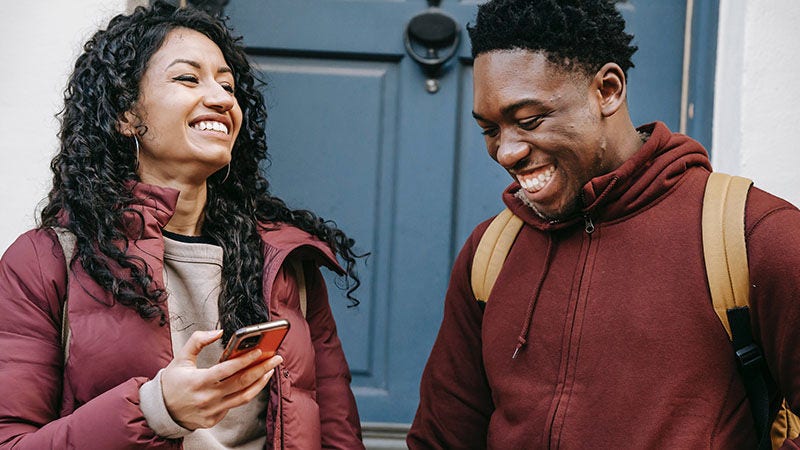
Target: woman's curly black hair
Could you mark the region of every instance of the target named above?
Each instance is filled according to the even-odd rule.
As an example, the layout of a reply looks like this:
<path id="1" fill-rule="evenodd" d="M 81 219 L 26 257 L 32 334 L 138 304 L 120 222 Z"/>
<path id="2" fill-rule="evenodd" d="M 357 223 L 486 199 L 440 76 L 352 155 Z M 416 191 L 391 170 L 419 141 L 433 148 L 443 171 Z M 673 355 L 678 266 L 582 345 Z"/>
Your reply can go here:
<path id="1" fill-rule="evenodd" d="M 269 192 L 269 184 L 260 171 L 260 163 L 268 158 L 265 137 L 266 109 L 258 80 L 237 38 L 232 37 L 225 23 L 196 9 L 180 8 L 159 2 L 148 8 L 138 7 L 129 15 L 118 15 L 109 22 L 107 29 L 96 32 L 84 46 L 84 51 L 78 58 L 64 94 L 64 108 L 61 112 L 60 151 L 52 160 L 53 185 L 41 214 L 40 227 L 66 226 L 77 238 L 78 257 L 87 273 L 120 303 L 134 309 L 145 319 L 159 318 L 162 325 L 166 323 L 166 292 L 153 282 L 152 269 L 140 258 L 126 254 L 127 246 L 143 233 L 143 222 L 133 206 L 138 203 L 131 190 L 139 179 L 134 141 L 120 132 L 117 127 L 125 112 L 132 110 L 139 96 L 139 83 L 153 54 L 159 49 L 170 31 L 177 28 L 197 30 L 217 44 L 234 74 L 237 100 L 243 112 L 243 123 L 233 149 L 229 177 L 224 168 L 207 179 L 208 193 L 202 232 L 217 242 L 225 252 L 218 314 L 226 341 L 236 328 L 266 320 L 268 313 L 262 298 L 263 246 L 258 230 L 266 224 L 288 223 L 320 238 L 343 260 L 346 272 L 344 285 L 352 306 L 359 304 L 352 294 L 360 284 L 355 268 L 358 255 L 353 251 L 354 241 L 331 223 L 306 210 L 293 210 Z M 146 125 L 136 128 L 139 135 L 147 132 Z"/>
<path id="2" fill-rule="evenodd" d="M 634 67 L 631 57 L 638 48 L 630 44 L 634 36 L 624 32 L 625 22 L 612 0 L 494 0 L 479 6 L 475 24 L 468 27 L 473 57 L 489 51 L 519 49 L 544 52 L 549 61 L 560 67 L 567 69 L 573 64 L 587 75 L 594 75 L 605 63 L 614 62 L 621 67 L 626 76 L 629 68 Z"/>

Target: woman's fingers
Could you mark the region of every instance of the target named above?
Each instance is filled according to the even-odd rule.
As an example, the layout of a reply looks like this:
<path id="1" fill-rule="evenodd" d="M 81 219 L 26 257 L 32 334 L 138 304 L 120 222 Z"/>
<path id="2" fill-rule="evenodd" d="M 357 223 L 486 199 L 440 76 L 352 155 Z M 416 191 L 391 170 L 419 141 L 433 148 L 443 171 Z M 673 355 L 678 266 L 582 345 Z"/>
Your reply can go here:
<path id="1" fill-rule="evenodd" d="M 177 361 L 180 363 L 189 362 L 193 365 L 196 365 L 197 356 L 203 348 L 217 340 L 222 336 L 222 330 L 212 330 L 210 331 L 195 331 L 184 345 L 175 355 L 173 361 Z"/>
<path id="2" fill-rule="evenodd" d="M 251 384 L 244 389 L 233 393 L 225 397 L 222 404 L 225 408 L 229 409 L 243 405 L 247 403 L 257 396 L 266 386 L 276 369 L 272 368 L 264 374 L 259 377 Z"/>
<path id="3" fill-rule="evenodd" d="M 225 380 L 246 368 L 258 362 L 262 357 L 262 352 L 260 349 L 256 348 L 242 355 L 217 364 L 208 369 L 209 371 L 209 375 L 218 381 L 225 381 Z"/>
<path id="4" fill-rule="evenodd" d="M 225 379 L 220 382 L 220 390 L 227 396 L 231 395 L 246 389 L 258 381 L 270 371 L 274 370 L 283 360 L 281 356 L 277 355 L 250 367 L 244 369 Z"/>

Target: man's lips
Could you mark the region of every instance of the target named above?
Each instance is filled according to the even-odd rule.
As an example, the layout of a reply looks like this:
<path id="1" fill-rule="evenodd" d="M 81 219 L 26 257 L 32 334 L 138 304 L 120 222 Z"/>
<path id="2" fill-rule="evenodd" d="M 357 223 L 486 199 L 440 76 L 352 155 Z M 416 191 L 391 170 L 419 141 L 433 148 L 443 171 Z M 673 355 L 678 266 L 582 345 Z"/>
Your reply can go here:
<path id="1" fill-rule="evenodd" d="M 516 173 L 515 177 L 524 190 L 530 193 L 534 193 L 543 189 L 550 181 L 556 168 L 553 164 L 545 166 L 541 166 L 532 170 L 521 173 Z"/>

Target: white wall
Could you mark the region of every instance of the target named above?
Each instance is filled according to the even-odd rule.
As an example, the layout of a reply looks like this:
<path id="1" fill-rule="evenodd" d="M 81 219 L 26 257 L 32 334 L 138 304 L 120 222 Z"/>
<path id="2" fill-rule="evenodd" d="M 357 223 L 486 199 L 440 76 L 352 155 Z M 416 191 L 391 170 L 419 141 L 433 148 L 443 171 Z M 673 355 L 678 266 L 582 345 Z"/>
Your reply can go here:
<path id="1" fill-rule="evenodd" d="M 56 152 L 58 124 L 54 117 L 61 107 L 64 86 L 82 44 L 94 31 L 114 15 L 125 10 L 126 0 L 73 0 L 67 1 L 29 0 L 25 1 L 4 2 L 0 22 L 0 60 L 5 65 L 0 75 L 0 212 L 0 252 L 4 251 L 17 236 L 34 225 L 36 208 L 49 189 L 50 181 L 49 161 Z"/>
<path id="2" fill-rule="evenodd" d="M 794 80 L 800 72 L 800 33 L 795 31 L 800 20 L 800 0 L 721 0 L 714 127 L 714 164 L 717 169 L 754 178 L 757 185 L 800 205 L 800 177 L 793 176 L 800 170 L 800 150 L 792 138 L 800 120 L 800 84 Z M 0 75 L 0 242 L 0 253 L 21 233 L 35 225 L 35 208 L 46 195 L 50 182 L 49 161 L 57 148 L 57 123 L 54 116 L 61 106 L 64 84 L 82 44 L 96 29 L 136 0 L 78 0 L 62 1 L 28 0 L 5 3 L 0 19 L 0 59 L 5 63 Z"/>
<path id="3" fill-rule="evenodd" d="M 717 74 L 715 98 L 712 161 L 715 169 L 752 178 L 757 186 L 794 203 L 800 204 L 800 148 L 796 138 L 800 120 L 800 84 L 797 80 L 800 69 L 800 0 L 721 0 L 719 29 Z"/>

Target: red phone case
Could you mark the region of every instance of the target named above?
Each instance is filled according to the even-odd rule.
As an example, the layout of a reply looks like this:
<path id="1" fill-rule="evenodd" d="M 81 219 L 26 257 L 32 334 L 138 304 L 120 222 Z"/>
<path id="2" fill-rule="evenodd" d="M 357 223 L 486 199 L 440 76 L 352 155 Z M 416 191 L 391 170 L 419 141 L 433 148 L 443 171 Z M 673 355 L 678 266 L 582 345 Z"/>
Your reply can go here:
<path id="1" fill-rule="evenodd" d="M 288 332 L 290 325 L 287 320 L 283 319 L 275 321 L 262 323 L 242 328 L 236 331 L 230 340 L 220 359 L 220 362 L 236 357 L 256 348 L 260 348 L 262 352 L 259 361 L 270 358 L 275 355 L 278 348 Z"/>

